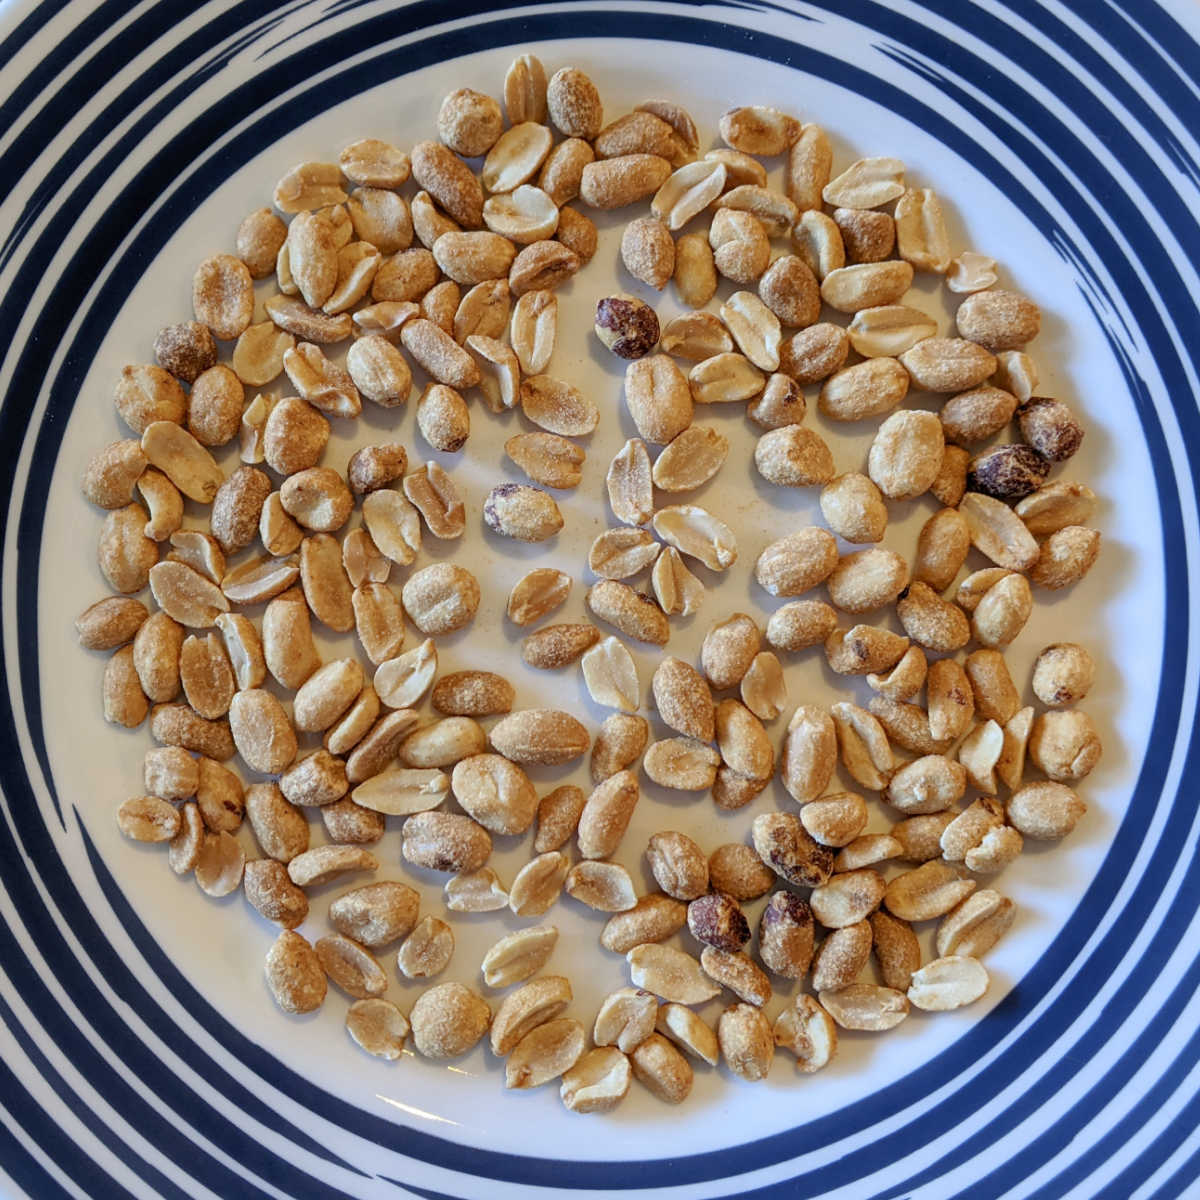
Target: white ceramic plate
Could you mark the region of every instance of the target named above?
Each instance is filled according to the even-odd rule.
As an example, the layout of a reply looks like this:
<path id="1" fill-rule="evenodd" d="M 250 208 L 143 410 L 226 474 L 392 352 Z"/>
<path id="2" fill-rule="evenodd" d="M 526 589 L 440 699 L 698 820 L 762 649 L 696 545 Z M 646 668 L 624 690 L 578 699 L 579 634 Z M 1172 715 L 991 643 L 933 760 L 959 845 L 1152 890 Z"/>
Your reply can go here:
<path id="1" fill-rule="evenodd" d="M 1194 43 L 1164 10 L 1079 11 L 1025 4 L 830 7 L 559 4 L 502 10 L 346 4 L 208 5 L 179 23 L 166 6 L 45 5 L 11 9 L 0 58 L 6 172 L 2 391 L 4 712 L 0 1046 L 5 1076 L 0 1162 L 13 1195 L 484 1196 L 587 1190 L 694 1196 L 1177 1196 L 1193 1185 L 1194 802 L 1182 794 L 1195 701 L 1189 565 L 1196 548 L 1193 486 L 1196 212 Z M 1002 279 L 1043 306 L 1039 391 L 1067 400 L 1087 423 L 1083 451 L 1055 476 L 1083 480 L 1097 491 L 1105 551 L 1084 584 L 1040 601 L 1008 659 L 1023 692 L 1036 651 L 1053 640 L 1081 640 L 1098 660 L 1097 683 L 1086 704 L 1105 740 L 1104 760 L 1082 787 L 1089 813 L 1063 845 L 1028 848 L 993 884 L 1019 905 L 1015 928 L 986 958 L 992 985 L 983 1001 L 952 1014 L 916 1014 L 889 1035 L 843 1034 L 836 1061 L 818 1076 L 798 1076 L 781 1052 L 765 1084 L 702 1068 L 686 1105 L 670 1109 L 637 1085 L 614 1115 L 586 1119 L 566 1112 L 554 1088 L 505 1094 L 502 1065 L 482 1047 L 447 1066 L 408 1053 L 395 1065 L 368 1059 L 345 1036 L 346 998 L 333 989 L 319 1014 L 288 1019 L 272 1006 L 260 965 L 275 931 L 238 896 L 215 902 L 166 868 L 162 851 L 122 840 L 112 812 L 139 784 L 148 733 L 105 726 L 98 699 L 103 660 L 76 647 L 70 622 L 105 589 L 92 555 L 101 517 L 80 498 L 76 480 L 93 449 L 124 434 L 108 398 L 122 364 L 150 360 L 157 328 L 189 317 L 193 264 L 231 246 L 237 224 L 294 162 L 331 159 L 354 138 L 377 135 L 404 147 L 431 135 L 440 97 L 462 85 L 499 95 L 507 62 L 528 48 L 552 69 L 575 63 L 597 81 L 610 119 L 653 95 L 683 102 L 711 145 L 720 113 L 733 103 L 772 103 L 827 128 L 841 166 L 864 154 L 894 154 L 948 206 L 953 245 L 995 255 Z M 597 258 L 560 293 L 560 342 L 550 371 L 587 391 L 603 412 L 578 492 L 558 494 L 567 526 L 551 543 L 525 547 L 485 532 L 479 510 L 491 485 L 520 478 L 502 443 L 529 423 L 472 402 L 472 437 L 459 455 L 433 454 L 415 429 L 415 402 L 337 425 L 325 463 L 342 469 L 356 443 L 392 439 L 450 469 L 468 501 L 468 533 L 457 545 L 426 537 L 421 560 L 454 559 L 477 573 L 485 598 L 472 627 L 439 643 L 441 670 L 482 666 L 512 677 L 519 707 L 563 706 L 600 725 L 578 671 L 537 673 L 517 661 L 519 634 L 502 616 L 508 588 L 531 565 L 558 565 L 578 581 L 558 620 L 585 620 L 586 546 L 610 521 L 602 485 L 607 462 L 634 430 L 621 400 L 621 365 L 590 334 L 594 300 L 619 289 L 651 299 L 664 321 L 680 310 L 672 290 L 657 297 L 619 267 L 620 213 L 601 216 Z M 699 615 L 673 624 L 670 652 L 693 661 L 709 624 L 739 609 L 764 619 L 779 604 L 754 584 L 751 565 L 767 540 L 820 519 L 815 488 L 786 493 L 760 480 L 751 462 L 755 427 L 730 407 L 697 411 L 733 443 L 727 466 L 692 499 L 730 523 L 742 554 L 722 577 L 697 568 L 709 589 Z M 648 783 L 619 855 L 641 890 L 654 887 L 640 852 L 656 830 L 684 828 L 707 849 L 746 838 L 752 815 L 791 804 L 777 783 L 737 814 Z M 602 996 L 628 981 L 626 964 L 596 946 L 603 918 L 564 897 L 547 916 L 563 935 L 547 969 L 572 978 L 575 1015 L 589 1025 Z M 506 913 L 453 918 L 457 951 L 443 978 L 479 986 L 478 961 L 495 938 L 526 923 Z M 791 703 L 868 695 L 810 651 L 785 659 Z M 398 827 L 387 830 L 378 875 L 416 885 L 425 911 L 443 915 L 442 877 L 401 863 Z M 828 424 L 811 399 L 807 425 L 829 436 L 839 470 L 861 469 L 872 432 Z M 933 500 L 894 505 L 886 544 L 908 555 Z M 498 839 L 492 862 L 506 884 L 531 853 L 531 836 Z M 953 330 L 942 290 L 919 276 L 911 299 Z M 328 901 L 362 879 L 316 888 L 305 935 L 321 936 Z M 407 1012 L 421 987 L 398 975 L 388 951 L 389 995 Z M 583 766 L 530 772 L 539 789 L 588 779 Z M 633 645 L 651 718 L 648 683 L 658 654 Z M 351 638 L 322 637 L 326 656 L 353 653 Z M 786 985 L 767 1009 L 772 1018 L 796 990 Z M 889 824 L 874 800 L 872 831 Z M 728 996 L 701 1010 L 714 1022 Z"/>

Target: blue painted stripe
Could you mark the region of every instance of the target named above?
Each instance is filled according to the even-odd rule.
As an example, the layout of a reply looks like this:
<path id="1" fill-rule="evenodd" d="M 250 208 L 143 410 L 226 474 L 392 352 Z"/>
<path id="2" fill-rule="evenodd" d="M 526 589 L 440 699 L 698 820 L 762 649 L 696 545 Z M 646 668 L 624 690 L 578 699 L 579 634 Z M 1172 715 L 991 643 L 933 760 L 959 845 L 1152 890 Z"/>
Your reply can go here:
<path id="1" fill-rule="evenodd" d="M 1200 1148 L 1181 1163 L 1177 1169 L 1163 1182 L 1147 1200 L 1185 1200 L 1189 1197 L 1193 1197 L 1200 1177 Z M 1194 1104 L 1189 1107 L 1188 1115 L 1191 1125 L 1188 1136 L 1193 1136 L 1200 1125 L 1200 1109 Z"/>
<path id="2" fill-rule="evenodd" d="M 0 71 L 8 66 L 33 38 L 56 16 L 69 4 L 72 0 L 38 0 L 38 4 L 29 6 L 29 11 L 0 43 Z"/>

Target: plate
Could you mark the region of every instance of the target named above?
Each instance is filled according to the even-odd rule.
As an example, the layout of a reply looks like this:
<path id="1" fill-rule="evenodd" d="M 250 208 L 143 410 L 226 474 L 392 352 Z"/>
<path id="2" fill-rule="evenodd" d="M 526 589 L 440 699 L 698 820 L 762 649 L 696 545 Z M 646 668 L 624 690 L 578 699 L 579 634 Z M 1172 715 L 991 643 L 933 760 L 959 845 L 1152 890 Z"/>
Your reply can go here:
<path id="1" fill-rule="evenodd" d="M 3 425 L 3 820 L 0 824 L 1 1169 L 10 1195 L 469 1197 L 595 1190 L 633 1195 L 874 1197 L 1187 1195 L 1195 1186 L 1196 1025 L 1194 728 L 1195 384 L 1197 181 L 1194 14 L 1146 5 L 564 4 L 495 7 L 340 3 L 204 5 L 181 22 L 172 5 L 46 4 L 8 8 L 0 58 L 5 176 Z M 833 1065 L 813 1077 L 795 1074 L 781 1053 L 760 1085 L 701 1069 L 687 1104 L 670 1109 L 638 1087 L 610 1118 L 568 1114 L 553 1089 L 507 1095 L 499 1064 L 481 1048 L 449 1064 L 370 1061 L 346 1039 L 340 993 L 311 1018 L 284 1018 L 269 1001 L 260 965 L 274 932 L 236 896 L 215 902 L 116 831 L 112 810 L 137 790 L 147 733 L 104 727 L 97 702 L 103 661 L 77 648 L 69 624 L 104 588 L 91 553 L 100 523 L 75 484 L 92 449 L 122 434 L 108 397 L 123 364 L 148 360 L 157 328 L 190 315 L 190 271 L 201 256 L 230 248 L 237 223 L 295 161 L 330 158 L 358 136 L 380 136 L 405 147 L 431 134 L 440 97 L 460 85 L 499 95 L 505 66 L 521 50 L 590 73 L 612 117 L 655 94 L 685 103 L 708 141 L 731 103 L 772 103 L 828 128 L 839 164 L 866 154 L 892 154 L 948 204 L 953 242 L 995 255 L 1005 281 L 1042 305 L 1041 387 L 1083 412 L 1089 435 L 1067 474 L 1095 487 L 1105 552 L 1086 582 L 1045 602 L 1009 657 L 1021 688 L 1040 646 L 1068 638 L 1088 644 L 1100 667 L 1088 706 L 1106 743 L 1103 763 L 1083 787 L 1089 813 L 1063 845 L 1028 849 L 996 882 L 1020 906 L 1018 923 L 987 960 L 992 985 L 982 1002 L 954 1013 L 916 1016 L 885 1037 L 845 1034 Z M 559 565 L 578 577 L 564 620 L 584 618 L 585 547 L 610 521 L 600 484 L 609 458 L 633 431 L 621 400 L 621 369 L 589 333 L 595 297 L 635 289 L 669 318 L 677 300 L 631 283 L 616 260 L 624 213 L 602 216 L 598 257 L 564 291 L 555 373 L 588 391 L 603 411 L 578 494 L 559 493 L 567 529 L 547 546 L 519 547 L 483 532 L 478 513 L 488 487 L 517 476 L 501 446 L 523 423 L 472 404 L 473 435 L 461 455 L 434 455 L 416 433 L 412 400 L 400 413 L 368 408 L 356 431 L 337 429 L 326 462 L 341 468 L 354 438 L 398 436 L 415 461 L 437 457 L 463 487 L 472 520 L 461 547 L 427 538 L 422 556 L 470 562 L 485 596 L 473 628 L 439 644 L 442 667 L 485 666 L 512 675 L 519 707 L 551 702 L 601 722 L 576 673 L 548 676 L 514 663 L 519 633 L 502 618 L 506 590 L 530 565 Z M 782 496 L 754 474 L 752 428 L 739 413 L 701 413 L 731 439 L 730 462 L 695 498 L 729 523 L 739 538 L 739 563 L 709 584 L 700 614 L 675 626 L 670 651 L 691 660 L 709 623 L 738 609 L 764 616 L 777 604 L 754 585 L 750 565 L 768 539 L 821 518 L 811 488 Z M 640 890 L 652 885 L 638 852 L 649 834 L 675 823 L 707 848 L 744 839 L 751 815 L 788 804 L 773 788 L 738 814 L 649 785 L 619 854 Z M 548 915 L 563 933 L 549 968 L 570 976 L 585 1024 L 604 993 L 628 981 L 623 963 L 595 948 L 602 917 L 565 898 Z M 477 985 L 479 957 L 516 917 L 460 917 L 449 978 Z M 790 700 L 824 703 L 847 690 L 810 651 L 786 660 Z M 441 876 L 406 869 L 392 829 L 378 846 L 384 874 L 417 885 L 425 912 L 442 913 Z M 841 470 L 858 465 L 872 435 L 832 428 L 811 405 L 807 425 L 831 436 Z M 887 543 L 907 553 L 932 504 L 896 505 Z M 494 864 L 506 883 L 530 854 L 529 839 L 498 839 Z M 326 903 L 354 880 L 318 888 L 306 932 L 318 936 Z M 397 976 L 388 953 L 389 993 L 406 1011 L 421 988 Z M 948 321 L 939 291 L 918 280 L 915 302 Z M 587 775 L 582 769 L 532 772 L 539 790 Z M 656 657 L 636 652 L 644 691 Z"/>

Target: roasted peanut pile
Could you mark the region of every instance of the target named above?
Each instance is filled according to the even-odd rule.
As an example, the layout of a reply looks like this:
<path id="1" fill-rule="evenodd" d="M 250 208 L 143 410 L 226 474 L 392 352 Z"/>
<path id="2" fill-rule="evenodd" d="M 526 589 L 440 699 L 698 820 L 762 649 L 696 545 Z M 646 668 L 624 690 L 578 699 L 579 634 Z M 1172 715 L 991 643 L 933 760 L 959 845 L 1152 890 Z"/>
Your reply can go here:
<path id="1" fill-rule="evenodd" d="M 487 1036 L 512 1089 L 556 1082 L 572 1112 L 610 1111 L 637 1080 L 668 1104 L 688 1097 L 696 1062 L 762 1080 L 781 1046 L 805 1073 L 827 1065 L 839 1029 L 886 1031 L 917 1009 L 950 1010 L 980 999 L 989 985 L 981 959 L 1013 923 L 1014 903 L 980 882 L 1016 859 L 1026 841 L 1064 838 L 1086 810 L 1075 789 L 1098 761 L 1101 741 L 1083 710 L 1095 667 L 1081 645 L 1047 645 L 1032 672 L 1038 707 L 1024 706 L 1003 654 L 1029 620 L 1037 590 L 1073 586 L 1097 560 L 1092 491 L 1049 474 L 1078 450 L 1084 430 L 1064 403 L 1042 396 L 1027 346 L 1040 330 L 1039 308 L 998 284 L 996 262 L 971 250 L 953 255 L 938 195 L 909 184 L 897 158 L 863 158 L 835 175 L 826 133 L 769 107 L 733 108 L 720 121 L 721 147 L 702 154 L 694 121 L 675 103 L 651 100 L 606 126 L 597 89 L 584 73 L 519 56 L 504 77 L 504 103 L 464 88 L 441 103 L 435 140 L 403 150 L 373 139 L 348 145 L 337 162 L 300 164 L 194 278 L 194 319 L 160 331 L 153 363 L 125 367 L 113 398 L 133 436 L 99 450 L 84 473 L 84 496 L 105 511 L 98 562 L 113 591 L 77 619 L 81 645 L 110 653 L 102 684 L 106 720 L 150 729 L 143 793 L 120 804 L 117 821 L 130 839 L 166 844 L 169 866 L 215 897 L 237 890 L 281 931 L 266 957 L 266 980 L 281 1010 L 303 1014 L 324 1004 L 328 979 L 350 997 L 347 1031 L 372 1056 L 458 1057 Z M 595 735 L 568 711 L 514 708 L 513 684 L 488 670 L 439 671 L 437 639 L 469 626 L 487 597 L 467 566 L 422 559 L 422 536 L 460 538 L 469 516 L 453 478 L 434 461 L 414 467 L 399 443 L 361 445 L 343 475 L 321 464 L 334 419 L 405 405 L 420 368 L 417 426 L 431 448 L 456 452 L 471 436 L 470 391 L 494 414 L 519 405 L 534 430 L 507 439 L 505 454 L 532 482 L 495 486 L 476 518 L 504 537 L 542 543 L 565 524 L 551 489 L 575 488 L 601 405 L 548 371 L 557 341 L 557 289 L 595 254 L 598 229 L 575 202 L 602 211 L 650 203 L 625 226 L 619 254 L 630 275 L 692 309 L 661 327 L 655 309 L 631 295 L 602 296 L 594 312 L 595 335 L 628 362 L 623 398 L 638 432 L 611 461 L 605 482 L 615 524 L 591 544 L 587 607 L 599 623 L 544 623 L 572 590 L 572 575 L 546 565 L 527 572 L 506 600 L 529 667 L 578 667 L 594 702 L 614 710 Z M 329 931 L 311 942 L 294 930 L 309 916 L 308 888 L 382 866 L 372 850 L 390 817 L 401 823 L 404 862 L 447 875 L 445 909 L 545 917 L 563 894 L 607 914 L 600 945 L 627 958 L 630 984 L 576 1016 L 569 979 L 546 973 L 559 933 L 537 923 L 498 939 L 478 967 L 485 987 L 508 990 L 496 1008 L 464 983 L 432 983 L 405 1014 L 386 997 L 385 946 L 405 979 L 432 980 L 453 959 L 455 932 L 401 880 L 370 881 L 332 900 Z M 739 404 L 759 430 L 753 465 L 771 486 L 818 489 L 823 520 L 758 548 L 752 574 L 764 593 L 785 600 L 764 619 L 736 611 L 710 625 L 697 665 L 664 655 L 650 680 L 657 730 L 639 712 L 644 690 L 625 640 L 666 647 L 675 617 L 694 615 L 706 590 L 688 560 L 723 573 L 739 558 L 733 531 L 699 504 L 657 502 L 699 488 L 723 469 L 730 442 L 694 417 L 705 404 Z M 616 855 L 639 799 L 638 763 L 650 781 L 739 810 L 779 777 L 795 807 L 754 816 L 745 841 L 706 849 L 681 829 L 656 832 L 644 852 L 658 890 L 643 896 Z M 871 701 L 789 705 L 780 658 L 820 648 L 837 676 L 866 676 Z M 838 474 L 828 442 L 805 424 L 806 388 L 818 388 L 816 404 L 829 421 L 878 424 L 863 471 Z M 891 506 L 930 493 L 941 507 L 923 524 L 913 562 L 883 546 Z M 918 271 L 960 296 L 953 337 L 905 298 Z M 571 763 L 590 753 L 592 792 L 564 784 L 539 797 L 525 767 Z M 489 865 L 493 839 L 535 831 L 531 857 L 507 886 Z M 364 656 L 321 661 L 311 620 L 357 638 Z M 772 980 L 811 982 L 769 1023 Z M 914 924 L 936 921 L 936 959 L 924 963 Z M 210 451 L 238 440 L 242 465 L 227 476 Z M 786 192 L 770 188 L 763 159 L 786 159 Z M 745 904 L 766 896 L 753 957 Z M 940 396 L 940 411 L 901 407 L 911 390 Z M 247 818 L 261 856 L 248 861 L 236 835 Z M 714 1029 L 694 1008 L 729 993 Z M 839 764 L 864 794 L 829 790 Z M 256 323 L 255 279 L 276 285 Z M 765 727 L 789 713 L 780 755 Z M 317 810 L 328 840 L 310 846 L 310 810 Z M 890 832 L 865 833 L 873 812 L 891 814 Z M 742 288 L 708 312 L 722 278 Z M 1015 425 L 1020 439 L 971 453 Z M 406 620 L 424 639 L 404 650 Z M 626 582 L 648 572 L 652 596 Z M 185 498 L 204 516 L 185 526 Z"/>

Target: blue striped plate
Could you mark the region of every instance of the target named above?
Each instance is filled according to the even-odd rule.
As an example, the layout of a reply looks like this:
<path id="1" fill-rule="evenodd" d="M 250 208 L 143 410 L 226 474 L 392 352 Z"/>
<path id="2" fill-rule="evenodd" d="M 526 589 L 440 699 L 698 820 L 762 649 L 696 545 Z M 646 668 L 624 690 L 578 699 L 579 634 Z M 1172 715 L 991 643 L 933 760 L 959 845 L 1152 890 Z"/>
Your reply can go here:
<path id="1" fill-rule="evenodd" d="M 1195 592 L 1200 311 L 1200 14 L 1184 0 L 974 0 L 676 3 L 299 0 L 196 3 L 44 0 L 0 5 L 0 330 L 0 609 L 4 670 L 0 705 L 0 1192 L 35 1197 L 526 1197 L 572 1192 L 640 1196 L 934 1200 L 1003 1198 L 1161 1200 L 1200 1192 L 1197 821 Z M 981 1004 L 935 1021 L 912 1020 L 886 1040 L 849 1035 L 828 1072 L 795 1077 L 781 1057 L 758 1088 L 710 1071 L 678 1111 L 639 1094 L 610 1119 L 568 1115 L 552 1092 L 509 1097 L 482 1049 L 447 1071 L 408 1055 L 397 1065 L 369 1061 L 345 1041 L 341 996 L 314 1020 L 285 1020 L 270 1004 L 258 967 L 271 933 L 236 897 L 216 903 L 165 871 L 155 850 L 122 842 L 110 814 L 136 782 L 146 734 L 104 728 L 96 699 L 103 664 L 75 647 L 69 623 L 104 587 L 91 559 L 99 518 L 80 501 L 75 481 L 90 450 L 120 435 L 107 395 L 123 362 L 148 359 L 158 325 L 188 316 L 192 264 L 219 248 L 287 166 L 370 134 L 406 145 L 429 135 L 440 96 L 464 84 L 498 95 L 505 65 L 521 48 L 589 71 L 615 114 L 656 92 L 686 104 L 709 135 L 731 103 L 774 103 L 829 129 L 841 159 L 893 153 L 947 201 L 955 238 L 1000 260 L 1007 280 L 1039 300 L 1047 318 L 1035 350 L 1044 380 L 1085 414 L 1090 436 L 1072 471 L 1098 492 L 1106 552 L 1087 584 L 1048 603 L 1020 667 L 1048 640 L 1080 639 L 1102 665 L 1091 709 L 1105 736 L 1106 759 L 1085 789 L 1090 814 L 1063 847 L 1026 852 L 997 885 L 1018 902 L 1022 917 L 988 962 L 994 984 Z M 572 290 L 583 316 L 564 327 L 565 359 L 617 407 L 619 373 L 588 344 L 588 299 L 622 280 L 605 252 Z M 623 981 L 611 963 L 591 981 L 596 920 L 568 913 L 560 969 L 577 966 L 577 994 L 593 999 Z M 747 472 L 710 492 L 716 510 L 752 535 L 770 515 Z M 498 615 L 480 617 L 482 637 L 460 666 L 512 657 Z M 480 535 L 479 573 L 498 595 L 521 572 Z M 813 664 L 788 669 L 793 701 L 830 687 Z M 466 965 L 497 933 L 466 921 L 458 955 Z M 707 846 L 745 833 L 720 813 L 703 818 Z M 588 450 L 599 464 L 629 433 L 612 432 Z M 725 611 L 763 601 L 727 585 Z M 619 223 L 601 221 L 610 260 Z"/>

